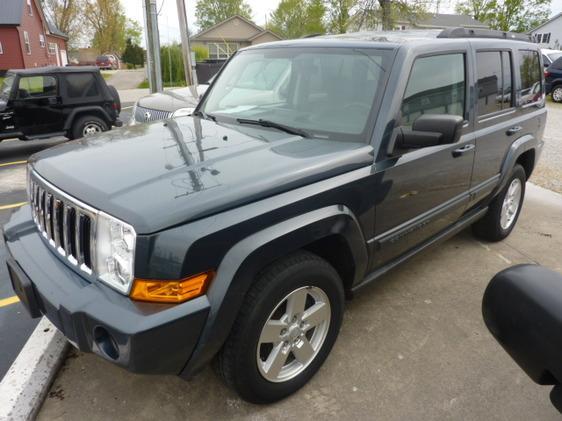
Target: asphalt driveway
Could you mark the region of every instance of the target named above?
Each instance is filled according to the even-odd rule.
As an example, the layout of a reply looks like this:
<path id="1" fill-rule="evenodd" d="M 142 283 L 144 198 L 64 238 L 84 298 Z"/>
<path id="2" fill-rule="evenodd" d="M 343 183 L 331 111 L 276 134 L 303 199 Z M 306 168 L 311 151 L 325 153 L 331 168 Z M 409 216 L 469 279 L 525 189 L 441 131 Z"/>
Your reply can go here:
<path id="1" fill-rule="evenodd" d="M 322 369 L 301 391 L 279 403 L 267 406 L 251 405 L 241 400 L 221 383 L 209 368 L 189 383 L 174 377 L 133 375 L 93 355 L 71 352 L 54 383 L 38 416 L 38 420 L 142 420 L 289 419 L 472 420 L 557 420 L 561 417 L 548 401 L 549 388 L 533 384 L 488 333 L 481 316 L 481 299 L 487 283 L 496 272 L 517 263 L 538 262 L 562 273 L 562 196 L 529 184 L 525 204 L 518 226 L 506 241 L 494 244 L 478 242 L 467 231 L 416 257 L 366 289 L 348 304 L 340 337 Z"/>

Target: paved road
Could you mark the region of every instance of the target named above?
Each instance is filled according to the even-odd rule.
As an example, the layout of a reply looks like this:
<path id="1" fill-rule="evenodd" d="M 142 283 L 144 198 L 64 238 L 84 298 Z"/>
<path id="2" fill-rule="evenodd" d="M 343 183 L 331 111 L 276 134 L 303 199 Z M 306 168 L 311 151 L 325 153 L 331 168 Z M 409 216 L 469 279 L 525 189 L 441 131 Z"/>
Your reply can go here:
<path id="1" fill-rule="evenodd" d="M 118 90 L 134 89 L 138 87 L 138 85 L 146 79 L 146 69 L 137 69 L 135 70 L 119 70 L 114 73 L 107 81 L 107 83 L 114 86 Z"/>
<path id="2" fill-rule="evenodd" d="M 548 109 L 548 118 L 547 125 L 544 137 L 545 145 L 543 152 L 538 165 L 533 174 L 531 180 L 535 183 L 551 190 L 562 193 L 562 104 L 557 104 L 550 101 L 547 103 Z"/>
<path id="3" fill-rule="evenodd" d="M 9 279 L 5 263 L 6 251 L 1 233 L 3 225 L 7 222 L 13 209 L 17 208 L 19 204 L 26 201 L 26 168 L 25 161 L 34 153 L 67 141 L 65 137 L 53 138 L 54 139 L 28 141 L 8 140 L 0 142 L 0 379 L 3 377 L 39 320 L 32 320 L 20 303 L 16 301 Z M 132 104 L 124 103 L 121 118 L 124 122 L 129 122 Z"/>

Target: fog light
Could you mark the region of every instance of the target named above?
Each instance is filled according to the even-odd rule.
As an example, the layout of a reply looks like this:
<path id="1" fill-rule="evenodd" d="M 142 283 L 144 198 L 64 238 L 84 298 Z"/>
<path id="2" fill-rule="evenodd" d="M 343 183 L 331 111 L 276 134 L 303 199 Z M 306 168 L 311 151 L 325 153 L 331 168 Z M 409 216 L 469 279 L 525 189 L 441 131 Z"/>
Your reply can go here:
<path id="1" fill-rule="evenodd" d="M 117 360 L 119 357 L 119 349 L 117 344 L 115 340 L 107 330 L 101 326 L 97 326 L 94 330 L 94 340 L 101 352 L 107 357 L 113 360 Z"/>
<path id="2" fill-rule="evenodd" d="M 181 303 L 205 294 L 208 284 L 212 277 L 212 272 L 207 272 L 179 280 L 172 281 L 166 280 L 157 280 L 135 279 L 130 295 L 131 299 L 142 301 L 170 303 Z"/>

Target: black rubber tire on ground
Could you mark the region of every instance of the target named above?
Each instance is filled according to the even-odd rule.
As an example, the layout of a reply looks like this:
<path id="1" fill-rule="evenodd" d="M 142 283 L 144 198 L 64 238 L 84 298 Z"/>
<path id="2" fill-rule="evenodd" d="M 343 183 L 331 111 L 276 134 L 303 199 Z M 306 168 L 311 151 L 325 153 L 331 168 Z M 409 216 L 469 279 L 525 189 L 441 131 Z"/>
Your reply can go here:
<path id="1" fill-rule="evenodd" d="M 72 126 L 68 134 L 69 140 L 78 139 L 83 137 L 83 131 L 85 127 L 89 124 L 95 124 L 99 126 L 102 131 L 107 131 L 108 127 L 107 123 L 102 119 L 96 116 L 90 115 L 86 115 L 78 118 L 74 121 Z"/>
<path id="2" fill-rule="evenodd" d="M 558 85 L 554 87 L 551 93 L 551 96 L 554 102 L 561 103 L 562 103 L 562 85 Z"/>
<path id="3" fill-rule="evenodd" d="M 263 404 L 277 401 L 295 392 L 307 383 L 319 369 L 331 350 L 340 330 L 344 307 L 344 293 L 342 281 L 333 267 L 323 259 L 312 253 L 301 251 L 292 254 L 272 264 L 260 273 L 248 292 L 229 336 L 217 358 L 215 367 L 219 375 L 244 399 L 250 402 Z M 330 301 L 331 319 L 326 338 L 318 353 L 305 370 L 292 379 L 279 383 L 270 382 L 260 374 L 256 360 L 258 342 L 263 325 L 279 302 L 291 292 L 304 286 L 315 286 L 322 289 Z"/>
<path id="4" fill-rule="evenodd" d="M 521 165 L 516 164 L 512 170 L 506 185 L 500 193 L 493 199 L 485 216 L 472 225 L 474 235 L 479 238 L 487 241 L 494 242 L 500 241 L 506 238 L 512 231 L 516 224 L 524 202 L 525 192 L 526 175 L 525 171 Z M 503 229 L 500 222 L 503 202 L 510 185 L 515 178 L 519 178 L 521 182 L 521 200 L 513 222 L 507 229 Z"/>
<path id="5" fill-rule="evenodd" d="M 120 114 L 121 110 L 121 104 L 120 97 L 116 88 L 112 85 L 107 85 L 108 89 L 114 100 L 117 106 L 117 113 Z"/>

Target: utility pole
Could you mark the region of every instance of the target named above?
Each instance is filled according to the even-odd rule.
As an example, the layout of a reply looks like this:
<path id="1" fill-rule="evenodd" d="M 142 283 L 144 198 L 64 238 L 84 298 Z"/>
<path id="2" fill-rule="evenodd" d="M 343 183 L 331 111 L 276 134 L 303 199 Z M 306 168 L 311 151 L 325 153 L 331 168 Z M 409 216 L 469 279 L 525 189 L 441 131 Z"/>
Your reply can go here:
<path id="1" fill-rule="evenodd" d="M 198 97 L 197 90 L 197 77 L 193 67 L 191 52 L 189 41 L 189 36 L 187 18 L 187 13 L 185 4 L 185 0 L 176 0 L 179 20 L 182 50 L 184 69 L 187 86 L 191 87 L 192 94 L 197 98 Z"/>
<path id="2" fill-rule="evenodd" d="M 143 0 L 143 5 L 145 24 L 145 28 L 147 52 L 148 78 L 151 93 L 158 92 L 162 92 L 163 88 L 162 80 L 160 56 L 160 48 L 158 24 L 158 17 L 156 0 Z"/>

